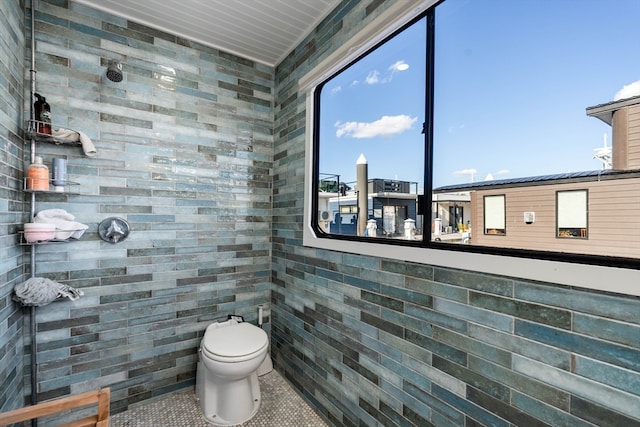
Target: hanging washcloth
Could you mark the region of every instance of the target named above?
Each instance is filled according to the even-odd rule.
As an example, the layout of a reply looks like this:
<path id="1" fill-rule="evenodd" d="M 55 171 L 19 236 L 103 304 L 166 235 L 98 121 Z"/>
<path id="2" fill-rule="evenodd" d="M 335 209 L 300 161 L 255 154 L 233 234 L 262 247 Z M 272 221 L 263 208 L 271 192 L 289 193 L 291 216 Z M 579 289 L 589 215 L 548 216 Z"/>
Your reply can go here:
<path id="1" fill-rule="evenodd" d="M 97 151 L 94 145 L 91 140 L 86 134 L 82 132 L 78 132 L 83 151 L 86 156 L 91 157 L 95 156 L 97 153 Z"/>
<path id="2" fill-rule="evenodd" d="M 74 143 L 79 142 L 82 146 L 83 151 L 86 156 L 91 157 L 95 156 L 98 153 L 93 143 L 89 137 L 85 133 L 81 132 L 77 132 L 72 130 L 60 128 L 61 129 L 55 129 L 52 131 L 52 135 L 63 143 Z"/>
<path id="3" fill-rule="evenodd" d="M 49 209 L 45 210 L 39 211 L 35 217 L 33 222 L 44 223 L 50 223 L 55 224 L 56 230 L 55 239 L 64 240 L 71 238 L 78 239 L 83 235 L 88 226 L 84 224 L 74 221 L 76 219 L 73 215 L 62 209 Z"/>
<path id="4" fill-rule="evenodd" d="M 61 284 L 50 279 L 35 277 L 15 286 L 13 299 L 25 306 L 41 306 L 46 305 L 60 298 L 67 298 L 74 301 L 84 294 L 82 291 L 67 285 Z"/>

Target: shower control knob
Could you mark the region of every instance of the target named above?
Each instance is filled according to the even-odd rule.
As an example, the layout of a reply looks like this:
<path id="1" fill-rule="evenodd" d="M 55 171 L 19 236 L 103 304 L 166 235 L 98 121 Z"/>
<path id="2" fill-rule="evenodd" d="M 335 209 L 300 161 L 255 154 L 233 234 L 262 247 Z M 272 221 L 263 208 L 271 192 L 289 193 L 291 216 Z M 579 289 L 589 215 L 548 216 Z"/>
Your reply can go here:
<path id="1" fill-rule="evenodd" d="M 103 241 L 115 244 L 125 239 L 130 234 L 130 226 L 125 219 L 114 217 L 103 220 L 98 227 L 98 232 Z"/>

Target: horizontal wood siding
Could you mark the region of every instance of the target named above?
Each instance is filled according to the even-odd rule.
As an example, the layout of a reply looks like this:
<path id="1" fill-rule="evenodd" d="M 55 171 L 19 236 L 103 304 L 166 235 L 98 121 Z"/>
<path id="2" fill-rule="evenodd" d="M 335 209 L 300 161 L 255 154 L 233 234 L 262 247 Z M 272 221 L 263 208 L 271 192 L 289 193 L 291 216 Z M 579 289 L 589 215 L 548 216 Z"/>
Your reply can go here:
<path id="1" fill-rule="evenodd" d="M 624 179 L 611 181 L 537 186 L 506 189 L 480 190 L 474 193 L 471 199 L 474 218 L 471 244 L 510 248 L 516 248 L 629 257 L 640 256 L 640 179 Z M 560 191 L 588 189 L 588 235 L 587 239 L 577 238 L 556 238 L 556 192 Z M 484 235 L 483 196 L 504 194 L 506 198 L 506 235 Z M 524 221 L 524 212 L 535 212 L 535 223 L 527 225 Z"/>
<path id="2" fill-rule="evenodd" d="M 640 105 L 636 105 L 629 107 L 628 112 L 627 139 L 628 137 L 628 165 L 630 169 L 640 169 Z"/>

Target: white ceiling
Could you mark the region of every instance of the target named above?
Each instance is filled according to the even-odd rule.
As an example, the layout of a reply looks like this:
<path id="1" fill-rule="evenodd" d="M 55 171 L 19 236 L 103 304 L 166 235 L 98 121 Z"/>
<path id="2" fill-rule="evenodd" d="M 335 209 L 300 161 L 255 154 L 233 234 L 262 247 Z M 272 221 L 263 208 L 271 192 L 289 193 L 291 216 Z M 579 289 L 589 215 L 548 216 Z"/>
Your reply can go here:
<path id="1" fill-rule="evenodd" d="M 280 62 L 309 34 L 311 30 L 339 4 L 341 0 L 75 0 L 81 3 L 148 26 L 235 54 L 242 57 L 273 66 Z"/>

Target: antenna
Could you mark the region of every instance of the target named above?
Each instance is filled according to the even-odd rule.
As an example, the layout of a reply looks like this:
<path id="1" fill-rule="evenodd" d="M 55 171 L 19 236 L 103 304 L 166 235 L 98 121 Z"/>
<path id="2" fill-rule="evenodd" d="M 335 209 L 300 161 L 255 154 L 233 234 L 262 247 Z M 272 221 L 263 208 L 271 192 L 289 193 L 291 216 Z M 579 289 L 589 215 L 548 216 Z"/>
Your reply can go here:
<path id="1" fill-rule="evenodd" d="M 454 175 L 459 176 L 467 175 L 470 176 L 470 182 L 474 183 L 474 178 L 477 173 L 476 169 L 470 168 L 472 169 L 465 169 L 457 171 L 454 172 Z"/>
<path id="2" fill-rule="evenodd" d="M 592 158 L 600 160 L 603 164 L 602 169 L 612 169 L 612 147 L 608 147 L 607 142 L 607 135 L 605 132 L 604 137 L 604 142 L 603 147 L 594 149 L 595 153 Z"/>

